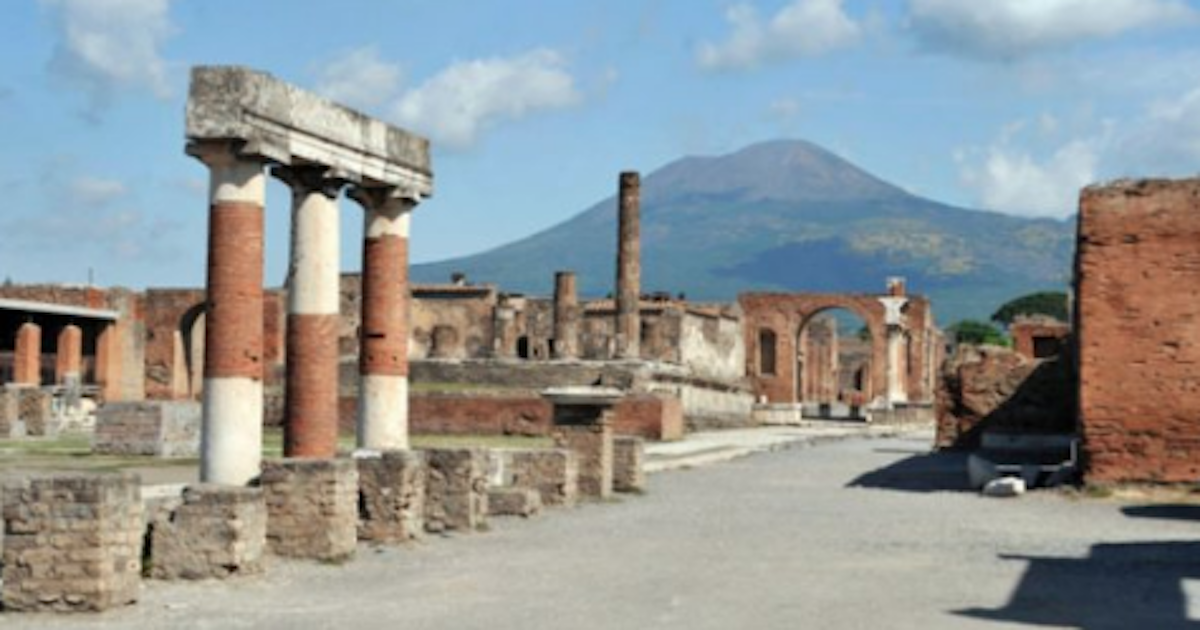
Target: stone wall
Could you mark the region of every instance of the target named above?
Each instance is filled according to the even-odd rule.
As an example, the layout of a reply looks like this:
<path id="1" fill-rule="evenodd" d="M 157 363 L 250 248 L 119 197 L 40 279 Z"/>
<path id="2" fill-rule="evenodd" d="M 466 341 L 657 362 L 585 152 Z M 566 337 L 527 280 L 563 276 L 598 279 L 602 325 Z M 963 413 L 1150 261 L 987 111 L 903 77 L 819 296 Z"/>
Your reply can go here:
<path id="1" fill-rule="evenodd" d="M 100 611 L 138 601 L 140 587 L 144 520 L 140 479 L 135 475 L 121 474 L 38 477 L 6 482 L 0 497 L 4 524 L 2 585 L 0 601 L 6 611 Z"/>
<path id="2" fill-rule="evenodd" d="M 539 493 L 542 506 L 574 506 L 578 499 L 578 459 L 576 454 L 568 449 L 532 449 L 526 450 L 496 449 L 489 452 L 489 472 L 491 484 L 498 486 L 508 486 L 534 490 Z"/>
<path id="3" fill-rule="evenodd" d="M 644 490 L 646 481 L 644 469 L 645 453 L 644 441 L 640 437 L 626 436 L 618 436 L 613 439 L 613 490 L 621 493 L 640 492 Z"/>
<path id="4" fill-rule="evenodd" d="M 688 311 L 683 314 L 679 344 L 679 358 L 681 363 L 690 368 L 695 376 L 706 379 L 738 384 L 745 379 L 746 350 L 741 319 L 717 313 L 705 311 Z"/>
<path id="5" fill-rule="evenodd" d="M 1047 358 L 1064 354 L 1068 348 L 1068 339 L 1071 329 L 1069 324 L 1047 317 L 1017 317 L 1008 329 L 1013 340 L 1014 349 L 1020 354 L 1030 359 Z"/>
<path id="6" fill-rule="evenodd" d="M 147 401 L 143 402 L 109 403 L 98 409 L 92 451 L 101 454 L 124 455 L 142 455 L 169 458 L 197 456 L 199 452 L 201 417 L 201 406 L 197 401 Z"/>
<path id="7" fill-rule="evenodd" d="M 610 420 L 585 424 L 560 424 L 554 427 L 553 435 L 557 448 L 573 450 L 578 462 L 578 478 L 579 496 L 593 500 L 603 500 L 611 496 L 613 489 L 613 434 Z"/>
<path id="8" fill-rule="evenodd" d="M 332 561 L 341 561 L 354 555 L 356 549 L 359 493 L 357 466 L 353 460 L 282 459 L 265 461 L 260 479 L 268 511 L 267 542 L 270 551 L 281 556 Z"/>
<path id="9" fill-rule="evenodd" d="M 1200 303 L 1195 288 L 1200 282 L 1200 179 L 1123 181 L 1085 189 L 1081 197 L 1076 264 L 1076 308 L 1080 378 L 1080 417 L 1086 461 L 1085 478 L 1092 482 L 1195 482 L 1200 476 L 1200 357 Z"/>
<path id="10" fill-rule="evenodd" d="M 487 513 L 487 479 L 488 457 L 483 449 L 449 449 L 423 449 L 427 467 L 425 526 L 427 531 L 434 533 L 450 531 L 470 533 L 485 526 Z"/>
<path id="11" fill-rule="evenodd" d="M 942 448 L 977 448 L 983 431 L 1014 433 L 1072 433 L 1075 428 L 1075 378 L 1069 362 L 1064 358 L 1032 360 L 1009 349 L 996 346 L 972 346 L 964 344 L 959 346 L 944 366 L 936 403 L 937 427 L 936 446 Z"/>
<path id="12" fill-rule="evenodd" d="M 366 455 L 356 459 L 359 473 L 359 505 L 358 538 L 365 541 L 390 544 L 412 541 L 420 537 L 424 529 L 427 470 L 423 453 L 419 451 L 385 451 L 378 454 Z"/>
<path id="13" fill-rule="evenodd" d="M 150 576 L 159 580 L 223 578 L 263 573 L 266 547 L 267 511 L 262 489 L 207 485 L 197 485 L 184 489 L 181 502 L 171 508 L 159 511 L 151 521 L 149 540 Z"/>
<path id="14" fill-rule="evenodd" d="M 551 405 L 535 392 L 514 392 L 510 393 L 481 391 L 468 393 L 455 392 L 447 393 L 410 392 L 409 431 L 414 434 L 463 435 L 507 435 L 544 436 L 549 434 L 552 411 Z"/>

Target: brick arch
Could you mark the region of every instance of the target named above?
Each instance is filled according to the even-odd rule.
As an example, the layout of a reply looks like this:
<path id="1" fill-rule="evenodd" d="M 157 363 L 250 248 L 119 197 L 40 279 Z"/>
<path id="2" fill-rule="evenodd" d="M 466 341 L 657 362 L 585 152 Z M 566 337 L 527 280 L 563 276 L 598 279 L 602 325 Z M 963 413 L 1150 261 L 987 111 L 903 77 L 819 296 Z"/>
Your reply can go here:
<path id="1" fill-rule="evenodd" d="M 813 317 L 825 311 L 844 309 L 861 318 L 871 333 L 872 347 L 870 383 L 872 395 L 876 398 L 886 391 L 887 354 L 885 309 L 878 296 L 865 294 L 769 293 L 746 293 L 739 295 L 739 303 L 744 314 L 746 347 L 754 350 L 747 352 L 747 372 L 753 385 L 756 396 L 773 403 L 793 403 L 800 402 L 796 386 L 796 364 L 797 344 L 800 333 Z M 777 368 L 774 375 L 760 374 L 758 339 L 759 331 L 765 329 L 775 333 L 777 341 Z"/>

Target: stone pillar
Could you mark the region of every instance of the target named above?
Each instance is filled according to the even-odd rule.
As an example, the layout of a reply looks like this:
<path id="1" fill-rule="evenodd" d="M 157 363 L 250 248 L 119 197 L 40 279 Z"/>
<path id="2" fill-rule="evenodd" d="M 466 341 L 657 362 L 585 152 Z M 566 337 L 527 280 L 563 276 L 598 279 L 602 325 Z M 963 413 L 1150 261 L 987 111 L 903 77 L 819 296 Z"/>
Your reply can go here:
<path id="1" fill-rule="evenodd" d="M 207 305 L 201 459 L 201 480 L 228 485 L 244 485 L 260 474 L 263 408 L 263 250 L 265 179 L 261 162 L 238 155 L 230 144 L 221 142 L 191 143 L 188 151 L 210 168 L 210 213 L 207 280 Z"/>
<path id="2" fill-rule="evenodd" d="M 394 189 L 356 189 L 350 194 L 365 209 L 365 220 L 362 274 L 360 353 L 359 371 L 360 377 L 357 441 L 358 447 L 373 450 L 408 449 L 408 346 L 409 322 L 408 245 L 411 212 L 417 204 L 415 200 L 396 195 Z"/>
<path id="3" fill-rule="evenodd" d="M 609 388 L 569 387 L 544 391 L 542 395 L 553 404 L 553 426 L 552 434 L 556 447 L 575 451 L 578 462 L 578 489 L 580 495 L 594 500 L 609 498 L 613 491 L 613 421 L 615 414 L 613 407 L 625 394 L 619 390 Z"/>
<path id="4" fill-rule="evenodd" d="M 115 401 L 121 398 L 120 375 L 120 350 L 118 342 L 118 330 L 116 324 L 111 322 L 104 325 L 97 338 L 95 361 L 95 383 L 101 387 L 104 402 L 110 402 Z"/>
<path id="5" fill-rule="evenodd" d="M 579 355 L 578 347 L 579 335 L 578 325 L 579 313 L 576 277 L 574 273 L 567 271 L 556 272 L 555 281 L 554 306 L 554 339 L 553 358 L 558 359 L 576 359 Z"/>
<path id="6" fill-rule="evenodd" d="M 41 326 L 28 322 L 20 326 L 16 335 L 14 357 L 14 380 L 15 384 L 37 387 L 41 385 L 41 343 L 42 335 Z"/>
<path id="7" fill-rule="evenodd" d="M 272 173 L 291 187 L 293 200 L 290 260 L 288 279 L 288 310 L 286 330 L 286 367 L 284 456 L 332 458 L 337 450 L 340 293 L 339 218 L 336 200 L 341 183 L 329 177 L 325 167 L 279 167 Z"/>
<path id="8" fill-rule="evenodd" d="M 619 228 L 617 274 L 615 300 L 616 315 L 615 342 L 615 357 L 619 359 L 637 359 L 640 355 L 640 207 L 640 175 L 636 172 L 622 172 L 619 181 Z"/>
<path id="9" fill-rule="evenodd" d="M 357 464 L 350 459 L 313 459 L 294 458 L 281 460 L 268 460 L 263 467 L 261 482 L 267 509 L 266 539 L 268 549 L 278 556 L 314 559 L 334 563 L 352 557 L 356 551 L 358 518 L 359 486 Z"/>
<path id="10" fill-rule="evenodd" d="M 891 404 L 908 402 L 906 383 L 907 367 L 907 347 L 905 331 L 901 327 L 889 325 L 887 333 L 887 380 L 888 402 Z"/>
<path id="11" fill-rule="evenodd" d="M 63 327 L 57 338 L 55 379 L 57 384 L 67 384 L 70 380 L 77 384 L 80 383 L 82 368 L 82 353 L 83 335 L 82 330 L 78 325 L 70 324 Z"/>

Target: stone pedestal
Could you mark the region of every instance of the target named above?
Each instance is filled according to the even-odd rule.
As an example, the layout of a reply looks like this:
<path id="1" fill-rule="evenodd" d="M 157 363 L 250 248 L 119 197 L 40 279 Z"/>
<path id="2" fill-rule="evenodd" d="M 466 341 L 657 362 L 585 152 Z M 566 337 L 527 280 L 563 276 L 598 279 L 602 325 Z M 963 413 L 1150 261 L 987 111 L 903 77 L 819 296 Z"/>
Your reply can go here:
<path id="1" fill-rule="evenodd" d="M 574 451 L 567 449 L 536 449 L 532 450 L 507 452 L 507 465 L 509 473 L 506 483 L 513 487 L 537 490 L 544 506 L 573 506 L 577 503 L 579 491 L 578 480 L 578 459 Z"/>
<path id="2" fill-rule="evenodd" d="M 151 524 L 150 549 L 151 577 L 170 580 L 185 579 L 225 578 L 263 573 L 266 546 L 267 512 L 262 490 L 258 488 L 240 488 L 205 484 L 189 487 L 184 491 L 182 503 L 173 509 L 157 514 Z"/>
<path id="3" fill-rule="evenodd" d="M 531 488 L 508 487 L 493 488 L 488 491 L 488 515 L 493 516 L 512 516 L 529 517 L 537 515 L 541 512 L 542 505 L 539 492 Z"/>
<path id="4" fill-rule="evenodd" d="M 427 531 L 436 533 L 448 531 L 472 532 L 486 525 L 487 505 L 487 455 L 482 449 L 424 449 L 428 469 L 426 497 L 425 526 Z"/>
<path id="5" fill-rule="evenodd" d="M 542 394 L 554 404 L 552 434 L 558 447 L 575 451 L 578 461 L 578 477 L 579 495 L 593 499 L 605 499 L 612 495 L 613 487 L 613 407 L 624 395 L 622 391 L 609 388 L 564 388 L 548 390 Z"/>
<path id="6" fill-rule="evenodd" d="M 32 478 L 7 483 L 3 491 L 3 519 L 5 526 L 3 558 L 3 585 L 0 597 L 4 610 L 21 612 L 50 611 L 58 612 L 99 611 L 136 602 L 140 588 L 143 533 L 143 509 L 139 476 L 126 474 L 97 474 Z"/>
<path id="7" fill-rule="evenodd" d="M 94 453 L 121 455 L 141 455 L 167 458 L 194 457 L 199 454 L 201 419 L 201 405 L 194 401 L 146 401 L 107 403 L 98 410 L 92 448 Z"/>
<path id="8" fill-rule="evenodd" d="M 643 438 L 631 436 L 617 436 L 613 442 L 613 491 L 626 493 L 643 491 L 645 487 L 645 475 L 644 471 L 645 449 Z"/>
<path id="9" fill-rule="evenodd" d="M 344 560 L 354 555 L 357 539 L 358 472 L 354 461 L 345 459 L 330 460 L 297 458 L 265 461 L 260 481 L 264 494 L 268 513 L 267 530 L 267 543 L 269 551 L 280 556 L 330 561 Z"/>
<path id="10" fill-rule="evenodd" d="M 359 479 L 359 509 L 358 536 L 360 540 L 378 543 L 400 543 L 414 540 L 420 537 L 425 525 L 426 468 L 423 453 L 415 451 L 397 450 L 356 456 Z"/>

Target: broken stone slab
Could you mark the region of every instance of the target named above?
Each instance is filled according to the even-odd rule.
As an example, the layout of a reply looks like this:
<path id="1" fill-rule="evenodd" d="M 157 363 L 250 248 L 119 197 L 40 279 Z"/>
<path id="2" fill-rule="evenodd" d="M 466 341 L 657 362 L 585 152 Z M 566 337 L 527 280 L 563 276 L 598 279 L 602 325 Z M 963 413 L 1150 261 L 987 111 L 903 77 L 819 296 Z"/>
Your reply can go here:
<path id="1" fill-rule="evenodd" d="M 170 580 L 223 579 L 238 576 L 263 573 L 266 544 L 267 514 L 263 491 L 257 488 L 201 484 L 185 488 L 180 504 L 159 510 L 150 524 L 150 574 L 152 578 Z"/>

